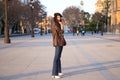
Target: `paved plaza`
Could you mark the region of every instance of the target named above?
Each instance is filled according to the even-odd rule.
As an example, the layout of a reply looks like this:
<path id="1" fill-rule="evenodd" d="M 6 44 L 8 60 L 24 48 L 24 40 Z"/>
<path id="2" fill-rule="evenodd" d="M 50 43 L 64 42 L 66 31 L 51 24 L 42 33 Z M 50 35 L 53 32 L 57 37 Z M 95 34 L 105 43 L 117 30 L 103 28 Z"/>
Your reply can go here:
<path id="1" fill-rule="evenodd" d="M 120 35 L 106 34 L 103 36 L 99 35 L 93 35 L 93 36 L 89 34 L 85 36 L 74 36 L 71 34 L 65 34 L 65 37 L 67 42 L 67 46 L 64 47 L 61 60 L 62 60 L 62 70 L 64 74 L 64 76 L 60 79 L 57 80 L 120 80 Z M 0 38 L 0 80 L 55 80 L 51 78 L 51 74 L 53 61 L 54 55 L 54 48 L 52 44 L 52 38 L 51 34 L 46 34 L 48 35 L 41 36 L 38 34 L 34 37 L 36 38 L 31 38 L 29 35 L 17 37 L 11 37 L 11 44 L 4 44 L 3 39 L 4 38 Z"/>

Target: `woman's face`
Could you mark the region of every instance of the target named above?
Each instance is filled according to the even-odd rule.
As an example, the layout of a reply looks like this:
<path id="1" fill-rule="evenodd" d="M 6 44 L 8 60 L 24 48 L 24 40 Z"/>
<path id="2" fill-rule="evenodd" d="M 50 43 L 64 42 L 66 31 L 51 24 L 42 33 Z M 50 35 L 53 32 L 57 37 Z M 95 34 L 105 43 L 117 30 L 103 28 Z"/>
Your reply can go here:
<path id="1" fill-rule="evenodd" d="M 61 19 L 61 18 L 58 14 L 57 16 L 57 20 L 60 21 Z"/>

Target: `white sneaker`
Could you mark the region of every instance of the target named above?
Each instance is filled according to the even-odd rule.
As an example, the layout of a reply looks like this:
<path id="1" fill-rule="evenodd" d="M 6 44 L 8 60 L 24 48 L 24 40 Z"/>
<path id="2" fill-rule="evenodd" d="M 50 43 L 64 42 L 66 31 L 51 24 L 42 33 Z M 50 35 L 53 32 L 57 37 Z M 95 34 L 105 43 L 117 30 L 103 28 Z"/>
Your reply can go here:
<path id="1" fill-rule="evenodd" d="M 63 76 L 63 73 L 59 73 L 58 72 L 59 76 Z"/>
<path id="2" fill-rule="evenodd" d="M 58 79 L 62 77 L 59 76 L 52 76 L 52 78 Z"/>

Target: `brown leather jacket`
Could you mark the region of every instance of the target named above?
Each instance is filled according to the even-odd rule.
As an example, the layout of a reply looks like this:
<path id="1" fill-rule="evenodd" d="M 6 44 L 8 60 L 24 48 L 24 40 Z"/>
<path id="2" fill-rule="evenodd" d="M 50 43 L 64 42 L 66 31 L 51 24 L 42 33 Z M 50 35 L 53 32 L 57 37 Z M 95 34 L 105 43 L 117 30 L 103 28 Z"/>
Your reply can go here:
<path id="1" fill-rule="evenodd" d="M 62 44 L 62 40 L 61 40 L 57 37 L 61 36 L 64 37 L 64 30 L 61 30 L 61 28 L 57 27 L 53 21 L 52 26 L 52 30 L 53 42 L 53 46 L 66 46 Z"/>

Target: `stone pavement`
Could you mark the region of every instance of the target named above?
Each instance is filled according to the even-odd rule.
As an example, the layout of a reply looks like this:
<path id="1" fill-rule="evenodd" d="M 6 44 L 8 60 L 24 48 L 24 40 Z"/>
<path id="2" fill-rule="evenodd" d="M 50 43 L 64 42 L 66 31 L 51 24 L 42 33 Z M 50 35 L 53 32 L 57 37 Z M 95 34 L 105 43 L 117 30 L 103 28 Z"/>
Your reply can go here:
<path id="1" fill-rule="evenodd" d="M 70 34 L 66 34 L 65 37 L 67 41 L 67 46 L 64 47 L 62 55 L 62 69 L 64 74 L 63 78 L 57 80 L 120 80 L 120 47 L 119 36 L 107 35 L 105 35 L 102 37 L 98 35 L 92 36 L 82 36 L 84 37 L 78 36 L 73 36 Z M 37 36 L 34 38 L 30 38 L 30 36 L 12 37 L 11 39 L 12 43 L 10 44 L 5 44 L 4 45 L 2 37 L 0 40 L 0 80 L 53 80 L 51 77 L 52 63 L 54 55 L 54 48 L 52 45 L 52 39 L 51 35 L 47 35 L 49 36 Z"/>
<path id="2" fill-rule="evenodd" d="M 107 33 L 103 33 L 105 34 L 103 36 L 97 35 L 94 36 L 96 37 L 106 39 L 114 41 L 116 41 L 120 42 L 120 34 Z"/>

